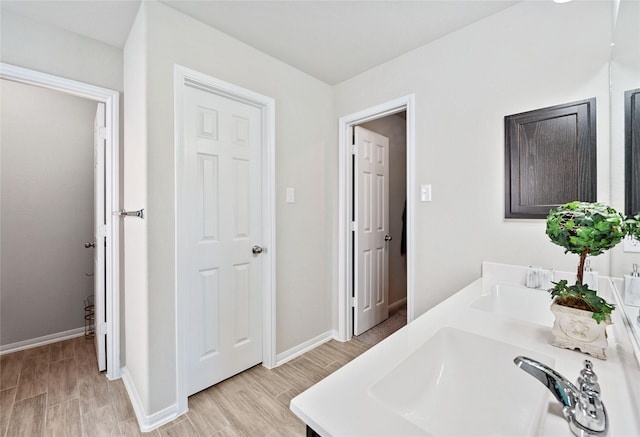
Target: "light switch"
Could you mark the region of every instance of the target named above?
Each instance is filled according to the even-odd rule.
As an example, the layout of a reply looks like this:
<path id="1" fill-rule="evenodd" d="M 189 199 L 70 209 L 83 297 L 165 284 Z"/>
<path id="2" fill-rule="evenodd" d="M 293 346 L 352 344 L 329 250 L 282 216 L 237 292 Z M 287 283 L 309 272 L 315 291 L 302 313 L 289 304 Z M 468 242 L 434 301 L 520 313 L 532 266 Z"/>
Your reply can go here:
<path id="1" fill-rule="evenodd" d="M 290 187 L 286 188 L 286 203 L 295 203 L 295 189 Z"/>
<path id="2" fill-rule="evenodd" d="M 432 192 L 431 185 L 429 184 L 422 184 L 420 187 L 420 198 L 421 202 L 428 202 L 432 201 Z"/>

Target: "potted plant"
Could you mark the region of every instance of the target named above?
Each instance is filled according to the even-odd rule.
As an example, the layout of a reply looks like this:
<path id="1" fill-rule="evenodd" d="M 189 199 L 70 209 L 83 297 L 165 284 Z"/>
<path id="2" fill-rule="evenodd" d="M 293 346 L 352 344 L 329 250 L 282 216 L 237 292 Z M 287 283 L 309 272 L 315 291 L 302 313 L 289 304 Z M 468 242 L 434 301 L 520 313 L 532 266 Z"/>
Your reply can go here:
<path id="1" fill-rule="evenodd" d="M 628 225 L 621 214 L 606 204 L 574 201 L 561 206 L 551 211 L 548 216 L 546 232 L 552 242 L 565 248 L 565 253 L 571 252 L 579 255 L 576 285 L 569 285 L 567 280 L 560 281 L 549 291 L 554 299 L 551 308 L 556 318 L 552 331 L 554 335 L 553 345 L 570 349 L 577 349 L 602 359 L 606 359 L 605 350 L 607 346 L 606 333 L 606 326 L 611 324 L 610 313 L 614 310 L 614 305 L 599 297 L 596 292 L 583 284 L 583 273 L 587 256 L 598 256 L 619 243 L 628 231 Z"/>

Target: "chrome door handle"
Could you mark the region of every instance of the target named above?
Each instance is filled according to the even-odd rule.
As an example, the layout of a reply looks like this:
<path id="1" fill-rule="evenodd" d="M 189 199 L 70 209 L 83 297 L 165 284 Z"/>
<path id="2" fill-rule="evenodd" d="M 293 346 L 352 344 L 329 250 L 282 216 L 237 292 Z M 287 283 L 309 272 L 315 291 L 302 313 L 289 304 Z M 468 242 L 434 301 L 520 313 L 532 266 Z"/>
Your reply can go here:
<path id="1" fill-rule="evenodd" d="M 392 239 L 392 237 L 388 235 L 385 235 L 384 240 L 387 241 L 391 241 Z"/>
<path id="2" fill-rule="evenodd" d="M 259 254 L 263 252 L 263 248 L 261 246 L 255 245 L 253 246 L 252 247 L 252 253 L 255 254 Z"/>
<path id="3" fill-rule="evenodd" d="M 127 211 L 123 209 L 119 211 L 116 211 L 113 213 L 122 217 L 132 216 L 133 217 L 137 217 L 143 219 L 145 218 L 145 212 L 144 208 L 136 211 Z"/>
<path id="4" fill-rule="evenodd" d="M 85 242 L 84 245 L 85 248 L 95 248 L 95 242 Z"/>

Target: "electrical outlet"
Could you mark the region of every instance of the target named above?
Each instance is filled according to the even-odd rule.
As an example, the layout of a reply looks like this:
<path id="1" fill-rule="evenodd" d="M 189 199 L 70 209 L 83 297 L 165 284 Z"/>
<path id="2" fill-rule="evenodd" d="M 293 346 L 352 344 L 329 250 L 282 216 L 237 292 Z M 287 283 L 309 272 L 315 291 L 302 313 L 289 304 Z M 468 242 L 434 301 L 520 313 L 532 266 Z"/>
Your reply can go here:
<path id="1" fill-rule="evenodd" d="M 630 236 L 626 236 L 623 243 L 624 251 L 625 252 L 635 252 L 640 253 L 640 241 Z"/>

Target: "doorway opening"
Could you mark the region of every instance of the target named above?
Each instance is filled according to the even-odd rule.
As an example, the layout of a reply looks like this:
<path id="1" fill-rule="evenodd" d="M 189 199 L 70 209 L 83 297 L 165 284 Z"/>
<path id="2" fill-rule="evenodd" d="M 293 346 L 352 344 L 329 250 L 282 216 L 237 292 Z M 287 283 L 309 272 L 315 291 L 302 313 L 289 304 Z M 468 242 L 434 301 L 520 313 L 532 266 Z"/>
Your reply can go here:
<path id="1" fill-rule="evenodd" d="M 352 219 L 359 225 L 352 233 L 354 251 L 353 255 L 353 297 L 357 300 L 352 308 L 353 318 L 353 336 L 371 347 L 407 323 L 406 238 L 406 110 L 362 123 L 354 127 L 353 143 L 357 150 L 353 154 L 353 196 Z M 370 183 L 370 165 L 366 164 L 369 153 L 358 149 L 368 146 L 376 138 L 381 151 L 376 159 L 382 158 L 387 162 L 377 162 L 377 175 L 379 182 L 372 187 Z M 376 229 L 372 229 L 373 235 L 365 231 L 368 221 L 373 221 L 373 228 L 377 228 L 380 233 L 377 252 L 369 249 L 371 236 L 375 238 Z M 367 214 L 366 208 L 377 210 L 378 214 Z M 365 295 L 367 301 L 363 306 L 360 301 Z M 379 218 L 384 223 L 374 224 Z"/>
<path id="2" fill-rule="evenodd" d="M 104 147 L 104 160 L 99 163 L 100 173 L 104 175 L 104 186 L 100 198 L 100 206 L 104 212 L 104 224 L 94 229 L 97 236 L 104 240 L 104 258 L 98 271 L 104 272 L 104 293 L 98 292 L 104 298 L 102 308 L 95 307 L 96 318 L 95 323 L 96 338 L 103 346 L 104 357 L 98 356 L 98 363 L 103 362 L 106 369 L 106 376 L 110 379 L 120 379 L 119 308 L 119 269 L 120 257 L 118 216 L 112 213 L 117 211 L 119 206 L 119 93 L 116 91 L 0 62 L 0 75 L 1 79 L 56 91 L 97 102 L 99 107 L 104 107 L 103 122 L 97 132 Z M 61 211 L 60 214 L 73 213 L 73 211 Z M 98 207 L 97 196 L 94 202 Z"/>
<path id="3" fill-rule="evenodd" d="M 392 211 L 390 220 L 399 218 L 400 228 L 404 221 L 406 270 L 401 280 L 400 290 L 406 289 L 406 297 L 394 296 L 395 291 L 391 292 L 392 308 L 406 306 L 406 319 L 407 323 L 414 319 L 414 277 L 413 254 L 415 249 L 411 243 L 414 230 L 415 172 L 413 165 L 415 149 L 414 118 L 414 95 L 409 95 L 340 118 L 339 123 L 339 257 L 338 338 L 342 341 L 350 340 L 354 332 L 354 309 L 360 303 L 356 297 L 356 278 L 354 272 L 358 272 L 357 240 L 357 230 L 362 224 L 355 221 L 358 206 L 356 200 L 357 194 L 353 192 L 356 187 L 357 170 L 354 164 L 353 131 L 356 126 L 365 126 L 374 127 L 384 122 L 378 121 L 390 116 L 397 118 L 404 117 L 405 148 L 403 157 L 406 176 L 399 184 L 404 186 L 404 193 L 406 200 L 406 210 L 402 221 L 402 211 Z M 394 236 L 385 232 L 383 236 L 389 245 L 396 237 L 396 243 L 391 247 L 385 247 L 392 252 L 397 244 L 399 253 L 402 234 Z M 390 255 L 405 268 L 400 253 Z"/>

